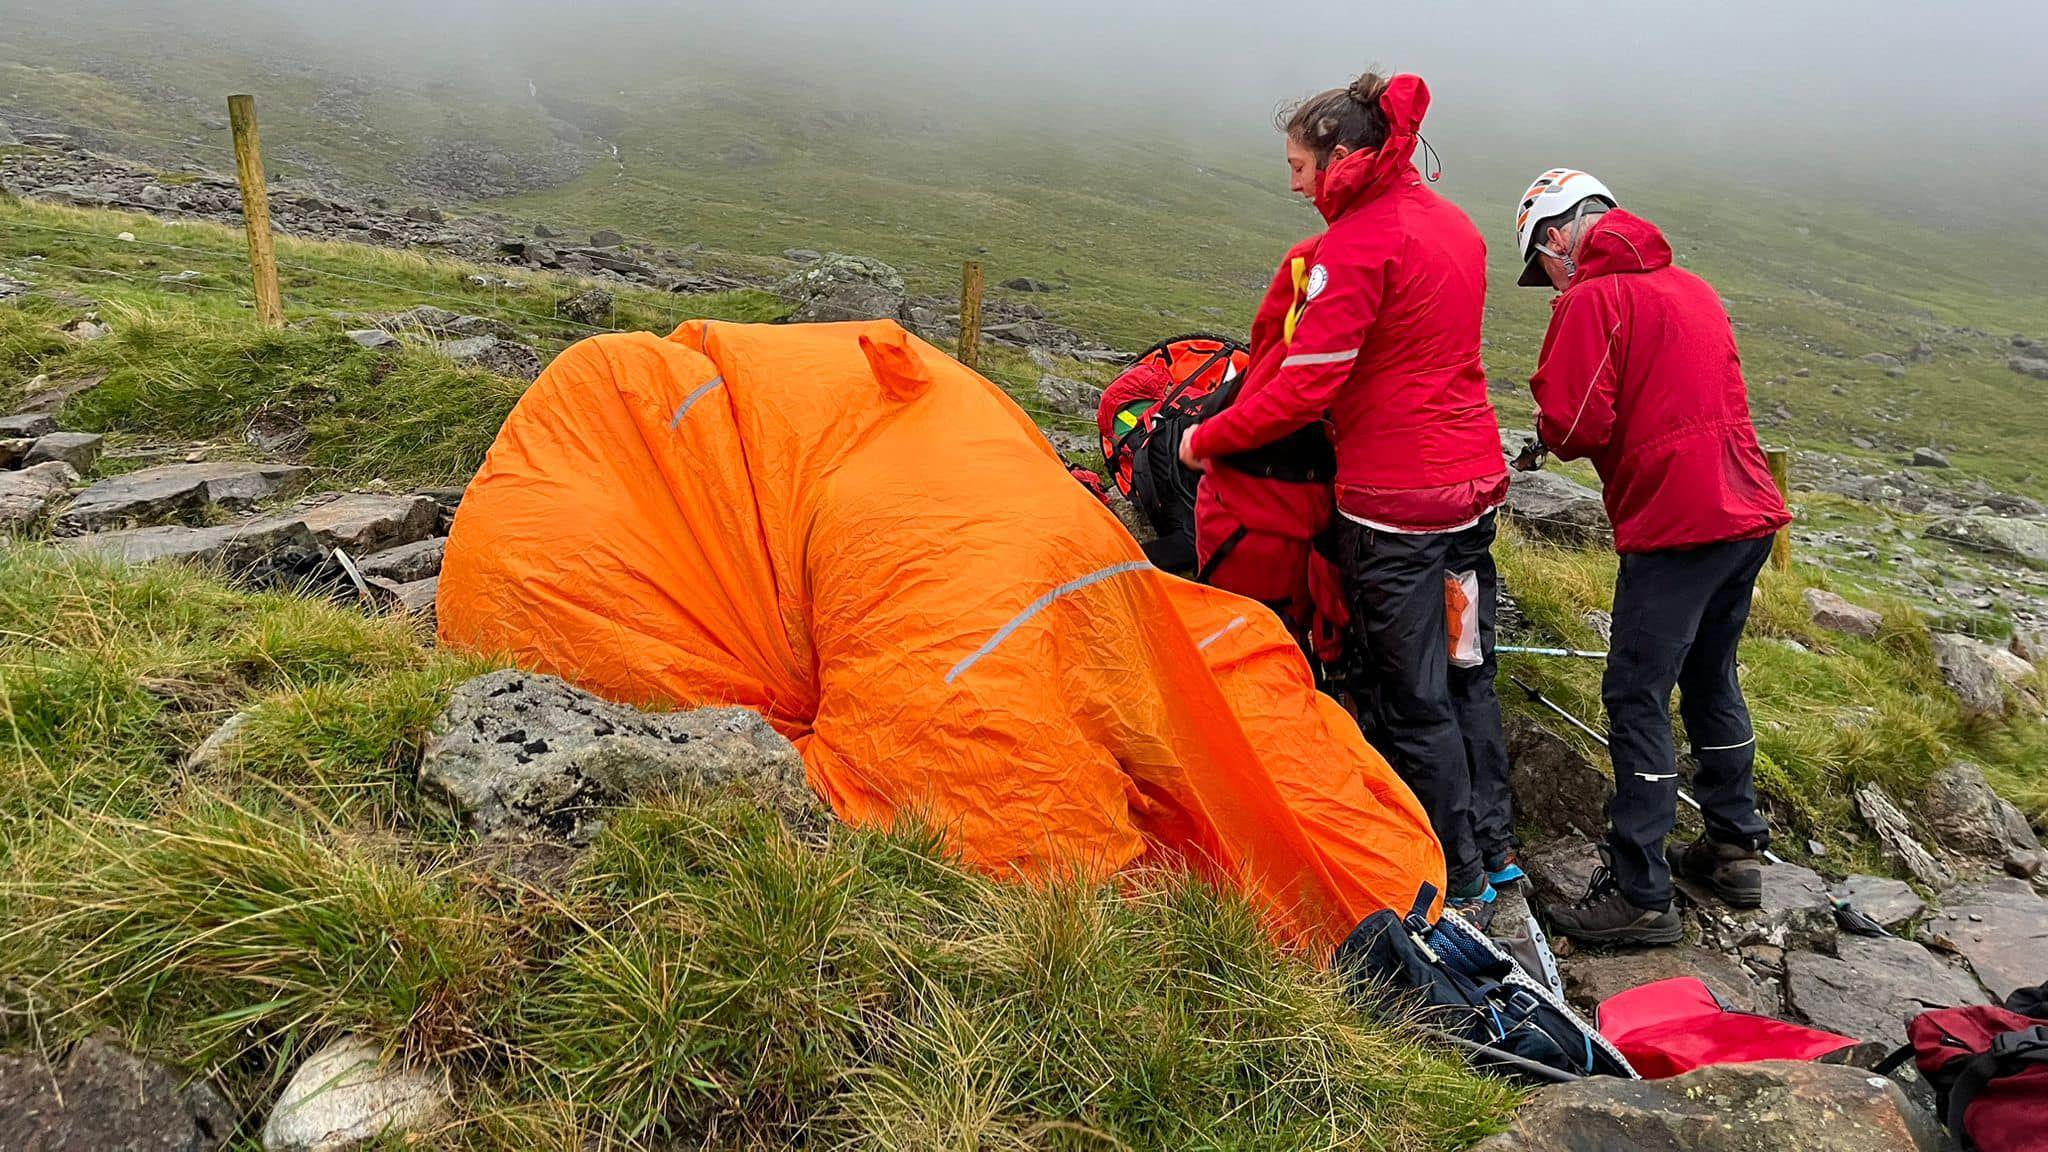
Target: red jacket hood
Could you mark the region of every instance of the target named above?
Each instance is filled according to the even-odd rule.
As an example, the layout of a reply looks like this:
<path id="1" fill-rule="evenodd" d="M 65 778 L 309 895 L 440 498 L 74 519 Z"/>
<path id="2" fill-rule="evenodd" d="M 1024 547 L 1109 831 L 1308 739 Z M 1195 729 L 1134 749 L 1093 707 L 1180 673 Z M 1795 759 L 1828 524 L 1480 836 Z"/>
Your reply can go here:
<path id="1" fill-rule="evenodd" d="M 1430 103 L 1429 90 L 1421 77 L 1409 73 L 1392 77 L 1380 99 L 1380 106 L 1389 123 L 1389 136 L 1379 149 L 1351 153 L 1319 172 L 1314 203 L 1325 219 L 1332 223 L 1360 203 L 1383 192 L 1412 168 L 1412 161 L 1419 137 L 1419 128 Z"/>
<path id="2" fill-rule="evenodd" d="M 1652 222 L 1621 209 L 1612 209 L 1597 218 L 1587 235 L 1578 255 L 1574 284 L 1590 278 L 1620 273 L 1648 272 L 1669 266 L 1673 259 L 1672 249 L 1661 231 Z"/>

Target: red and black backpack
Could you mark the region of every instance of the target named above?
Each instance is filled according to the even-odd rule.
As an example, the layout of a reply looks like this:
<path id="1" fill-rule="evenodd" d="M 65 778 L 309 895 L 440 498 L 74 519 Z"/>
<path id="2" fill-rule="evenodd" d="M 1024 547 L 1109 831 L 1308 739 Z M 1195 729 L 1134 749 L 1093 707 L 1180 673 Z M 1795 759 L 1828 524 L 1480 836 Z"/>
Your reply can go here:
<path id="1" fill-rule="evenodd" d="M 1878 1071 L 1887 1073 L 1910 1058 L 1937 1094 L 1940 1118 L 1966 1152 L 2020 1152 L 2048 1147 L 2048 984 L 2015 991 L 2002 1006 L 1976 1006 L 1940 1009 L 1921 1013 L 1908 1024 L 1909 1045 L 1879 1064 Z"/>
<path id="2" fill-rule="evenodd" d="M 1156 567 L 1183 574 L 1192 574 L 1196 564 L 1194 508 L 1199 475 L 1178 462 L 1178 445 L 1185 429 L 1204 418 L 1227 390 L 1223 386 L 1241 378 L 1250 366 L 1250 350 L 1230 337 L 1195 332 L 1163 340 L 1140 353 L 1104 392 L 1097 413 L 1104 462 L 1115 486 L 1140 509 L 1158 536 L 1144 547 L 1148 558 Z"/>

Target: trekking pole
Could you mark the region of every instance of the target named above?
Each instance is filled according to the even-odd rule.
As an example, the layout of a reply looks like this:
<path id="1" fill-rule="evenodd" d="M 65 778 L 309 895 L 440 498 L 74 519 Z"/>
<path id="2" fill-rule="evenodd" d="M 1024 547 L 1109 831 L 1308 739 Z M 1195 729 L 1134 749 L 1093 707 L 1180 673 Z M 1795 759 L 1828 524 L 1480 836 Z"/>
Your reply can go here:
<path id="1" fill-rule="evenodd" d="M 1604 651 L 1583 650 L 1563 648 L 1496 645 L 1494 651 L 1498 653 L 1541 656 L 1578 658 L 1604 660 L 1608 658 L 1608 653 Z"/>
<path id="2" fill-rule="evenodd" d="M 1519 677 L 1511 676 L 1511 681 L 1526 694 L 1531 701 L 1549 709 L 1592 738 L 1604 748 L 1612 749 L 1609 740 L 1570 712 Z M 1678 787 L 1677 792 L 1678 798 L 1696 811 L 1704 812 L 1696 799 L 1684 787 Z M 1766 848 L 1761 854 L 1772 864 L 1783 864 L 1784 860 Z"/>
<path id="3" fill-rule="evenodd" d="M 1437 1029 L 1425 1027 L 1419 1030 L 1425 1035 L 1460 1048 L 1491 1061 L 1507 1065 L 1534 1077 L 1553 1083 L 1571 1083 L 1585 1078 L 1577 1074 L 1555 1068 Z"/>

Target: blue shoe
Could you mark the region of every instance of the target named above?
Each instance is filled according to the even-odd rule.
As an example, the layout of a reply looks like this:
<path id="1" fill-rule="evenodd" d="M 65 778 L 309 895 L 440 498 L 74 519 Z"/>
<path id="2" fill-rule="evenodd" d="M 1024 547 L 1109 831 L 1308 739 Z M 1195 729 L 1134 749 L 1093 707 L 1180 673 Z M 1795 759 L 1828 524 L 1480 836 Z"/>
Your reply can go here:
<path id="1" fill-rule="evenodd" d="M 1487 931 L 1494 918 L 1498 893 L 1491 883 L 1482 879 L 1479 892 L 1468 894 L 1454 894 L 1447 899 L 1446 907 L 1455 911 L 1476 929 L 1483 933 Z"/>
<path id="2" fill-rule="evenodd" d="M 1495 887 L 1502 887 L 1522 881 L 1526 878 L 1526 874 L 1519 864 L 1517 854 L 1510 848 L 1499 856 L 1488 861 L 1486 867 L 1488 882 Z"/>

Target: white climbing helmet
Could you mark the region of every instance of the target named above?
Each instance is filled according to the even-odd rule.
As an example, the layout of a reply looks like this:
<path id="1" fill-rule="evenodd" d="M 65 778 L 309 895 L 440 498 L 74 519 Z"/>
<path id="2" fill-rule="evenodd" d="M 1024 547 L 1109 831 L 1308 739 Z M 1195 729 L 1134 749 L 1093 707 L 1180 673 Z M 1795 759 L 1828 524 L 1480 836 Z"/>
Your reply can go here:
<path id="1" fill-rule="evenodd" d="M 1612 208 L 1618 201 L 1604 183 L 1584 171 L 1554 167 L 1535 180 L 1518 202 L 1515 219 L 1519 255 L 1525 263 L 1525 269 L 1518 283 L 1522 286 L 1547 286 L 1549 282 L 1536 258 L 1537 228 L 1542 222 L 1567 213 L 1588 198 L 1599 198 Z"/>

